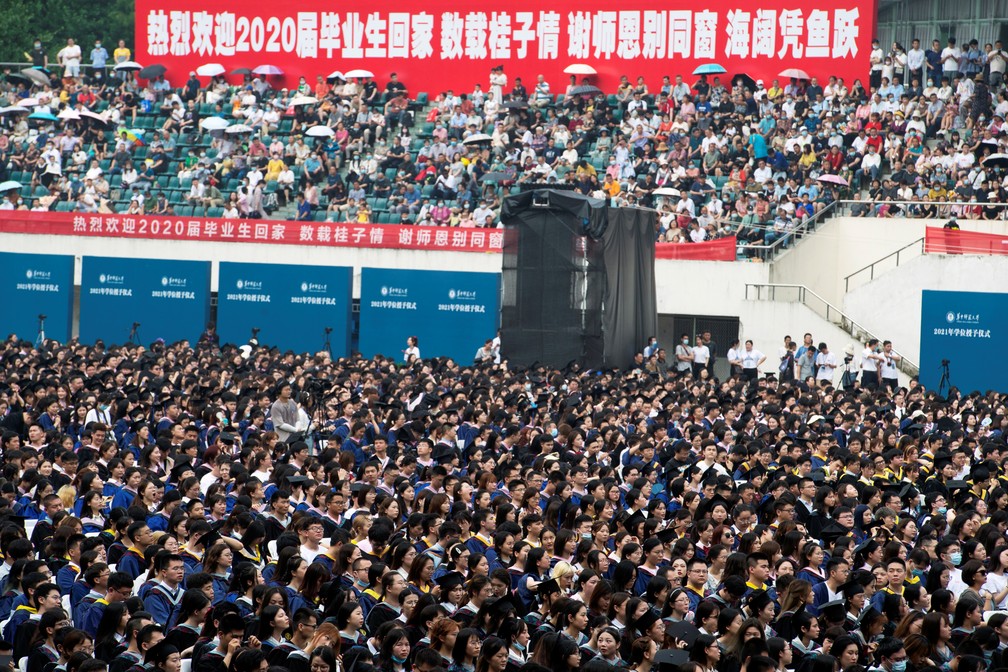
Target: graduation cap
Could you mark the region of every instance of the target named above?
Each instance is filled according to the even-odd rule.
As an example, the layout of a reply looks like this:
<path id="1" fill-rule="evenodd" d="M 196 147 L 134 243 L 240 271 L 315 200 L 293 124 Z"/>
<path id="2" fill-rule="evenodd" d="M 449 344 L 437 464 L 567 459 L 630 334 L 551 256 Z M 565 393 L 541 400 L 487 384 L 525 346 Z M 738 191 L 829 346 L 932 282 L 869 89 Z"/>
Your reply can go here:
<path id="1" fill-rule="evenodd" d="M 834 521 L 832 521 L 821 530 L 819 536 L 827 544 L 835 543 L 838 538 L 849 535 L 850 531 L 845 528 Z"/>
<path id="2" fill-rule="evenodd" d="M 650 608 L 636 620 L 634 626 L 641 634 L 645 633 L 657 622 L 661 620 L 659 615 Z"/>
<path id="3" fill-rule="evenodd" d="M 495 600 L 492 604 L 488 605 L 488 612 L 493 616 L 502 618 L 509 612 L 514 613 L 518 613 L 518 609 L 516 604 L 510 595 L 506 595 Z"/>
<path id="4" fill-rule="evenodd" d="M 698 628 L 694 624 L 687 621 L 680 621 L 667 626 L 666 629 L 666 636 L 676 640 L 681 640 L 691 647 L 698 637 L 700 633 Z"/>
<path id="5" fill-rule="evenodd" d="M 179 649 L 167 640 L 162 640 L 148 649 L 145 656 L 145 663 L 152 664 L 156 667 L 158 663 L 162 663 L 168 659 L 172 654 L 180 653 Z"/>
<path id="6" fill-rule="evenodd" d="M 851 580 L 841 585 L 839 590 L 843 593 L 844 598 L 848 600 L 857 595 L 865 593 L 865 588 L 859 581 Z"/>
<path id="7" fill-rule="evenodd" d="M 562 592 L 558 582 L 555 578 L 552 578 L 539 583 L 536 591 L 540 599 L 545 595 L 558 593 Z"/>
<path id="8" fill-rule="evenodd" d="M 446 593 L 459 586 L 464 585 L 465 581 L 465 578 L 463 574 L 457 571 L 451 571 L 439 577 L 434 581 L 441 587 L 442 593 L 442 598 L 446 597 Z"/>
<path id="9" fill-rule="evenodd" d="M 233 445 L 236 439 L 235 435 L 228 432 L 222 432 L 219 436 L 219 442 L 229 445 Z"/>
<path id="10" fill-rule="evenodd" d="M 936 426 L 937 430 L 941 432 L 951 432 L 960 428 L 960 424 L 950 417 L 948 416 L 944 416 L 938 419 Z"/>
<path id="11" fill-rule="evenodd" d="M 874 607 L 869 605 L 864 610 L 858 617 L 856 621 L 859 626 L 866 618 L 871 617 L 876 617 L 882 613 Z"/>
<path id="12" fill-rule="evenodd" d="M 722 583 L 722 588 L 735 597 L 740 597 L 744 595 L 748 588 L 745 580 L 738 576 L 733 575 L 724 579 Z"/>
<path id="13" fill-rule="evenodd" d="M 655 536 L 663 546 L 674 542 L 679 537 L 674 529 L 670 528 L 657 532 Z"/>
<path id="14" fill-rule="evenodd" d="M 845 600 L 840 599 L 824 603 L 818 607 L 820 615 L 827 621 L 835 623 L 843 622 L 847 609 Z"/>
<path id="15" fill-rule="evenodd" d="M 645 522 L 646 517 L 641 511 L 637 511 L 629 516 L 624 523 L 624 528 L 628 531 L 632 532 L 635 527 Z"/>
<path id="16" fill-rule="evenodd" d="M 766 590 L 759 590 L 751 593 L 747 601 L 747 604 L 752 614 L 756 614 L 763 609 L 769 604 L 773 602 Z"/>
<path id="17" fill-rule="evenodd" d="M 286 480 L 291 485 L 302 485 L 311 479 L 306 476 L 298 474 L 290 475 Z"/>
<path id="18" fill-rule="evenodd" d="M 447 444 L 439 444 L 435 448 L 432 454 L 432 458 L 439 463 L 449 462 L 457 456 L 457 453 L 454 448 Z"/>
<path id="19" fill-rule="evenodd" d="M 180 483 L 182 479 L 182 474 L 189 470 L 195 474 L 195 469 L 189 460 L 185 459 L 175 464 L 170 471 L 170 478 L 172 482 Z"/>
<path id="20" fill-rule="evenodd" d="M 689 652 L 679 649 L 664 649 L 657 652 L 654 659 L 654 665 L 662 672 L 673 672 L 689 660 Z"/>

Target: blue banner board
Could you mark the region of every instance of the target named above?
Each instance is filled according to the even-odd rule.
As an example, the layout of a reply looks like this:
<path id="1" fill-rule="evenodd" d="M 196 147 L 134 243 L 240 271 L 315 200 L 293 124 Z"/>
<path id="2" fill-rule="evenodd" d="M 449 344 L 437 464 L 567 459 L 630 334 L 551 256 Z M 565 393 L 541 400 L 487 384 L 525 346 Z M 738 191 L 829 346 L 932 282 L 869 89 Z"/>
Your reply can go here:
<path id="1" fill-rule="evenodd" d="M 333 357 L 346 357 L 350 352 L 353 268 L 339 267 L 220 262 L 218 292 L 217 327 L 222 342 L 241 344 L 248 342 L 253 328 L 259 328 L 258 343 L 300 353 L 321 351 L 328 337 Z M 333 330 L 327 337 L 326 328 Z"/>
<path id="2" fill-rule="evenodd" d="M 80 299 L 80 341 L 89 344 L 100 338 L 108 344 L 122 344 L 129 341 L 133 323 L 139 323 L 136 334 L 138 343 L 146 345 L 159 338 L 168 343 L 188 339 L 194 347 L 209 318 L 211 262 L 207 261 L 185 261 L 85 256 L 83 260 Z"/>
<path id="3" fill-rule="evenodd" d="M 963 392 L 994 390 L 1000 392 L 1008 391 L 1008 364 L 1004 357 L 1004 345 L 1008 340 L 1008 293 L 959 292 L 924 290 L 922 294 L 920 360 L 920 382 L 930 389 L 938 389 L 945 371 L 942 360 L 948 360 L 949 383 Z"/>
<path id="4" fill-rule="evenodd" d="M 408 336 L 417 336 L 421 357 L 450 357 L 462 364 L 471 363 L 486 339 L 494 337 L 499 326 L 499 273 L 483 273 L 362 268 L 359 349 L 367 358 L 379 353 L 402 361 Z"/>
<path id="5" fill-rule="evenodd" d="M 46 338 L 66 343 L 71 336 L 74 289 L 74 257 L 67 255 L 55 255 L 0 253 L 0 293 L 4 298 L 3 310 L 0 311 L 0 339 L 14 333 L 19 339 L 34 342 L 39 334 L 39 315 L 45 315 L 44 332 Z"/>

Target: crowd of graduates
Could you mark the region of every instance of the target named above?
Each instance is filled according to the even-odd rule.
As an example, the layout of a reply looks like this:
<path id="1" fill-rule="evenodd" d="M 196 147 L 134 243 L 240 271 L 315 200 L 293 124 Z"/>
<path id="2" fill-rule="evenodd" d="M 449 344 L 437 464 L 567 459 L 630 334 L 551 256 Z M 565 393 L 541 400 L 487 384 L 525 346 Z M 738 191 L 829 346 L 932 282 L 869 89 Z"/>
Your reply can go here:
<path id="1" fill-rule="evenodd" d="M 612 670 L 698 672 L 981 672 L 1007 667 L 1008 517 L 1004 397 L 954 389 L 944 398 L 912 381 L 908 387 L 834 388 L 831 382 L 651 375 L 647 370 L 513 369 L 505 362 L 467 365 L 444 359 L 341 358 L 220 345 L 210 331 L 199 342 L 118 347 L 46 344 L 41 350 L 12 338 L 0 345 L 0 652 L 24 672 L 253 671 L 328 672 L 608 672 Z"/>

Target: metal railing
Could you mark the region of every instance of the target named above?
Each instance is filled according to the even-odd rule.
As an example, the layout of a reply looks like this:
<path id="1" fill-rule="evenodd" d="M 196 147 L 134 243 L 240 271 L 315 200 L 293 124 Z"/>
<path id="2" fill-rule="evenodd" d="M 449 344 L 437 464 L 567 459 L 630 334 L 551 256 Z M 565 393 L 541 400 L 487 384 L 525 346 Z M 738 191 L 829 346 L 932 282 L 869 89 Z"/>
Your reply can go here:
<path id="1" fill-rule="evenodd" d="M 800 302 L 831 323 L 841 328 L 859 342 L 864 343 L 873 338 L 881 339 L 828 301 L 804 285 L 776 283 L 747 283 L 745 291 L 746 300 Z M 897 364 L 897 368 L 910 377 L 918 376 L 919 366 L 894 349 L 893 351 L 901 358 Z"/>
<path id="2" fill-rule="evenodd" d="M 1008 219 L 1008 203 L 993 202 L 983 203 L 956 201 L 944 201 L 937 203 L 929 201 L 883 201 L 861 200 L 840 200 L 835 202 L 838 210 L 836 214 L 841 215 L 863 217 L 875 217 L 879 208 L 884 205 L 898 208 L 899 213 L 887 217 L 894 219 L 924 219 L 935 222 L 934 226 L 941 226 L 951 219 L 962 221 L 991 221 Z M 936 213 L 927 217 L 906 213 L 936 205 Z M 997 210 L 997 217 L 992 219 L 983 216 L 983 209 Z M 863 209 L 867 212 L 854 212 Z M 976 210 L 980 214 L 973 214 Z"/>
<path id="3" fill-rule="evenodd" d="M 813 232 L 828 217 L 836 214 L 836 202 L 829 204 L 816 214 L 808 218 L 784 236 L 769 244 L 740 244 L 739 248 L 745 254 L 752 252 L 752 255 L 764 261 L 770 261 L 787 249 L 796 244 L 800 239 Z M 772 222 L 751 227 L 760 230 L 766 230 L 772 228 Z"/>
<path id="4" fill-rule="evenodd" d="M 874 279 L 877 267 L 892 259 L 894 263 L 891 268 L 888 267 L 884 270 L 890 270 L 897 267 L 901 264 L 901 254 L 904 261 L 908 258 L 916 258 L 924 253 L 924 238 L 922 237 L 914 241 L 856 271 L 845 277 L 845 293 L 852 289 L 851 284 L 852 279 L 857 278 L 863 278 L 865 273 L 869 274 L 867 280 L 857 285 L 858 287 Z M 914 253 L 911 257 L 909 250 Z"/>

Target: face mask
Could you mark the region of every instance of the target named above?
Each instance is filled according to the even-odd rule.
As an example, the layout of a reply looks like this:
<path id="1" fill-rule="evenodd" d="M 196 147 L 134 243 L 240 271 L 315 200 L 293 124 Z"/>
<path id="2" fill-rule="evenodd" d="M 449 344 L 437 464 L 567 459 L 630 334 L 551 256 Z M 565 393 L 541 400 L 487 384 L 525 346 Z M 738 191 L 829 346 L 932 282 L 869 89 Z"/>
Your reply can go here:
<path id="1" fill-rule="evenodd" d="M 552 428 L 554 429 L 551 429 L 550 433 L 554 438 L 558 436 L 558 429 L 556 428 Z"/>
<path id="2" fill-rule="evenodd" d="M 950 560 L 953 565 L 957 566 L 961 563 L 962 559 L 962 552 L 956 552 L 951 554 L 950 555 Z"/>
<path id="3" fill-rule="evenodd" d="M 515 643 L 514 641 L 514 646 L 518 651 L 523 652 L 526 650 L 526 646 L 516 641 Z"/>
<path id="4" fill-rule="evenodd" d="M 593 537 L 591 537 L 591 533 L 582 533 L 580 537 L 584 540 L 589 540 Z"/>
<path id="5" fill-rule="evenodd" d="M 355 584 L 361 587 L 362 588 L 366 588 L 368 585 L 368 583 L 359 579 L 355 579 Z"/>
<path id="6" fill-rule="evenodd" d="M 892 672 L 905 672 L 906 668 L 906 660 L 898 660 L 893 662 L 892 667 Z"/>
<path id="7" fill-rule="evenodd" d="M 393 653 L 392 658 L 392 660 L 397 664 L 403 664 L 406 660 L 406 658 L 395 656 Z M 905 662 L 904 664 L 904 669 L 905 667 Z"/>
<path id="8" fill-rule="evenodd" d="M 532 387 L 531 383 L 526 383 L 525 385 L 525 389 L 527 390 L 531 390 L 532 388 Z"/>

